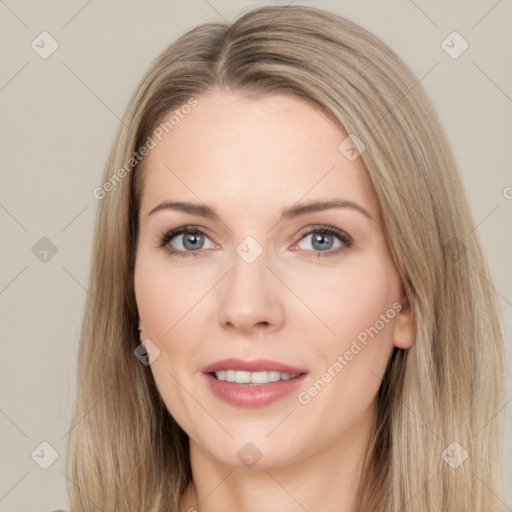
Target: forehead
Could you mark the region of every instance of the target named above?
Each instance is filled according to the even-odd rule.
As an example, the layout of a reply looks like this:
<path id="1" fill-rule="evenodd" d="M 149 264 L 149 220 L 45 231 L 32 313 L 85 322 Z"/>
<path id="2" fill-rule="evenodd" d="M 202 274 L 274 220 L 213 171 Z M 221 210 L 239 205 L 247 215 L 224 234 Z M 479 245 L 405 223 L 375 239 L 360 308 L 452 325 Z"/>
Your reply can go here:
<path id="1" fill-rule="evenodd" d="M 220 209 L 225 205 L 230 205 L 261 210 L 262 200 L 268 200 L 267 208 L 276 205 L 276 209 L 297 202 L 303 197 L 308 200 L 338 195 L 348 200 L 358 200 L 375 213 L 378 209 L 370 180 L 361 158 L 351 161 L 339 150 L 339 145 L 349 135 L 316 106 L 294 96 L 281 94 L 251 98 L 222 91 L 216 91 L 210 94 L 197 97 L 197 105 L 163 136 L 146 158 L 141 214 L 147 213 L 156 202 L 168 199 L 199 199 Z"/>

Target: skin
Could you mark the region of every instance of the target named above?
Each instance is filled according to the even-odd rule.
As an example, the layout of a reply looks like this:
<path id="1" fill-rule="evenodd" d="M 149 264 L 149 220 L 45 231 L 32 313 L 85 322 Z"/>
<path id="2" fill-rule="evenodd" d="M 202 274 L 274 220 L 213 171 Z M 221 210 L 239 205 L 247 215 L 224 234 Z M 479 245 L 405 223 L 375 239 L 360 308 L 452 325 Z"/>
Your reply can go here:
<path id="1" fill-rule="evenodd" d="M 293 511 L 312 510 L 348 512 L 353 504 L 360 477 L 363 455 L 376 424 L 376 396 L 393 347 L 410 348 L 415 337 L 412 316 L 386 242 L 378 202 L 361 158 L 350 162 L 337 148 L 348 135 L 316 107 L 289 95 L 275 95 L 254 99 L 220 90 L 197 97 L 198 105 L 152 149 L 146 160 L 144 189 L 141 202 L 135 273 L 135 293 L 144 339 L 149 338 L 161 352 L 150 366 L 158 388 L 170 413 L 189 436 L 193 479 L 182 497 L 179 510 L 219 511 Z M 217 399 L 206 384 L 202 369 L 213 362 L 230 357 L 245 359 L 267 358 L 307 369 L 308 375 L 299 392 L 309 388 L 347 351 L 358 334 L 374 324 L 395 302 L 404 306 L 307 405 L 299 402 L 295 392 L 263 408 L 240 408 Z M 297 203 L 338 198 L 358 204 L 372 216 L 371 220 L 354 208 L 336 208 L 279 221 L 280 211 Z M 207 232 L 197 258 L 172 255 L 167 249 L 195 252 L 184 246 L 184 236 L 177 235 L 166 247 L 159 247 L 160 238 L 169 230 L 186 226 L 200 226 Z M 319 249 L 309 231 L 325 225 L 348 232 L 354 243 L 340 252 L 317 258 L 313 255 L 345 245 L 334 235 Z M 169 209 L 147 214 L 165 200 L 207 203 L 218 215 L 214 220 Z M 250 265 L 235 250 L 247 236 L 252 236 L 264 252 Z M 236 454 L 247 442 L 253 443 L 263 456 L 253 468 L 244 467 Z"/>

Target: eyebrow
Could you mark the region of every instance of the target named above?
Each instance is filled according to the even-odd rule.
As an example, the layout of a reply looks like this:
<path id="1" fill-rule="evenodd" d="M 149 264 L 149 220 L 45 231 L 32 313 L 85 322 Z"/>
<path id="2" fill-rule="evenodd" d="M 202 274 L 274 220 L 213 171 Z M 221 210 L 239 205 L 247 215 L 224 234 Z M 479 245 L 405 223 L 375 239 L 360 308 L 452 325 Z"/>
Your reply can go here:
<path id="1" fill-rule="evenodd" d="M 371 221 L 375 221 L 371 215 L 366 209 L 354 202 L 335 198 L 335 199 L 320 201 L 313 201 L 306 203 L 295 205 L 282 210 L 280 220 L 287 220 L 304 215 L 308 214 L 336 208 L 349 208 L 358 211 Z M 166 210 L 180 211 L 186 213 L 210 219 L 218 218 L 216 212 L 210 206 L 195 203 L 176 201 L 163 201 L 151 210 L 148 214 L 148 216 L 152 215 L 159 211 Z"/>

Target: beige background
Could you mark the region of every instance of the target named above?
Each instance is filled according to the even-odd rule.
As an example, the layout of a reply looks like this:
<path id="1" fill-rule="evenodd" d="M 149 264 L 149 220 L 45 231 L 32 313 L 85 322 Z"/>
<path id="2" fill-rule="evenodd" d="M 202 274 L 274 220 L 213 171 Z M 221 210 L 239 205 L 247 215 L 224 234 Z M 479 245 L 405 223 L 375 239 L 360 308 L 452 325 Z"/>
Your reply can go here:
<path id="1" fill-rule="evenodd" d="M 67 508 L 65 451 L 75 390 L 77 337 L 85 296 L 94 216 L 97 203 L 91 192 L 99 185 L 107 154 L 130 94 L 153 58 L 182 32 L 203 21 L 230 20 L 243 10 L 268 3 L 230 0 L 152 1 L 26 1 L 0 0 L 0 44 L 2 60 L 0 80 L 2 186 L 0 190 L 0 219 L 3 252 L 0 270 L 0 301 L 2 342 L 0 404 L 1 454 L 0 487 L 0 511 L 41 512 Z M 511 130 L 512 112 L 512 1 L 356 0 L 307 2 L 348 17 L 380 37 L 405 60 L 424 86 L 439 114 L 459 164 L 461 172 L 503 312 L 508 355 L 508 396 L 498 414 L 504 419 L 503 457 L 505 484 L 501 498 L 512 511 L 512 391 L 510 338 L 512 322 L 511 234 L 512 216 Z M 467 50 L 455 60 L 444 51 L 440 43 L 455 30 L 470 44 Z M 45 30 L 58 42 L 58 49 L 44 60 L 30 45 Z M 42 263 L 32 250 L 43 236 L 51 240 L 58 252 Z M 59 453 L 56 461 L 44 470 L 36 462 L 51 462 L 51 449 L 39 443 L 46 441 Z"/>

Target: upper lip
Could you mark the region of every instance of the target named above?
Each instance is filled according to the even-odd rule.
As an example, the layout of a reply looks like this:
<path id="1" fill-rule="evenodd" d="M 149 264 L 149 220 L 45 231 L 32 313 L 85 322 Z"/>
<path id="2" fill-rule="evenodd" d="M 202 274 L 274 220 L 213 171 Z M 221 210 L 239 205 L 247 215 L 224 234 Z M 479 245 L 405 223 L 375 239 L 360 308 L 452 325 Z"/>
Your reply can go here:
<path id="1" fill-rule="evenodd" d="M 235 370 L 252 372 L 267 371 L 277 371 L 283 373 L 295 374 L 308 373 L 305 369 L 298 368 L 275 361 L 264 359 L 245 360 L 233 358 L 226 359 L 217 361 L 209 365 L 203 369 L 203 373 L 210 373 L 225 370 Z"/>

